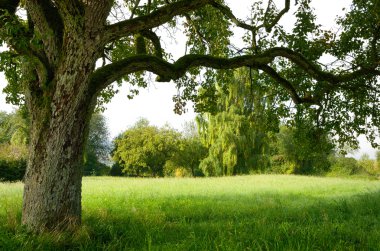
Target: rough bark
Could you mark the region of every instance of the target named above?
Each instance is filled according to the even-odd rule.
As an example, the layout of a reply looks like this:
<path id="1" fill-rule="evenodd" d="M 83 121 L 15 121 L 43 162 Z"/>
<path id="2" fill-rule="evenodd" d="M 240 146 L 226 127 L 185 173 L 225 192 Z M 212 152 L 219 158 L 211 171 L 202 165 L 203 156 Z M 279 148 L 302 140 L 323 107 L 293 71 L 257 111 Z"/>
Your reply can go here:
<path id="1" fill-rule="evenodd" d="M 80 223 L 81 213 L 81 192 L 82 162 L 83 146 L 88 114 L 88 108 L 75 106 L 72 108 L 67 107 L 53 118 L 49 120 L 44 116 L 49 116 L 46 111 L 32 111 L 33 115 L 32 133 L 30 148 L 30 153 L 27 172 L 25 176 L 25 185 L 24 189 L 22 223 L 30 229 L 34 231 L 40 231 L 46 229 L 64 229 L 71 225 L 76 225 Z M 83 103 L 78 100 L 72 100 L 76 103 Z"/>
<path id="2" fill-rule="evenodd" d="M 87 135 L 89 120 L 95 104 L 96 98 L 93 92 L 89 90 L 89 76 L 94 70 L 97 57 L 94 44 L 81 31 L 75 32 L 74 27 L 72 32 L 65 35 L 62 49 L 63 53 L 59 60 L 59 64 L 54 69 L 54 75 L 48 82 L 42 83 L 38 80 L 27 83 L 26 99 L 32 121 L 31 130 L 30 152 L 27 171 L 24 179 L 25 183 L 23 202 L 22 222 L 29 229 L 35 232 L 50 230 L 59 230 L 78 225 L 81 221 L 81 186 L 84 143 Z"/>
<path id="3" fill-rule="evenodd" d="M 60 90 L 56 90 L 52 102 L 40 101 L 41 97 L 32 93 L 28 99 L 29 110 L 31 114 L 31 132 L 30 151 L 27 171 L 24 179 L 25 183 L 23 203 L 22 223 L 32 230 L 37 231 L 60 229 L 79 224 L 81 220 L 81 186 L 83 154 L 83 148 L 87 133 L 89 121 L 94 105 L 94 101 L 88 93 L 81 79 L 85 78 L 88 73 L 70 80 L 71 73 L 66 72 L 57 76 L 59 80 L 57 86 Z M 79 76 L 78 72 L 73 75 Z"/>

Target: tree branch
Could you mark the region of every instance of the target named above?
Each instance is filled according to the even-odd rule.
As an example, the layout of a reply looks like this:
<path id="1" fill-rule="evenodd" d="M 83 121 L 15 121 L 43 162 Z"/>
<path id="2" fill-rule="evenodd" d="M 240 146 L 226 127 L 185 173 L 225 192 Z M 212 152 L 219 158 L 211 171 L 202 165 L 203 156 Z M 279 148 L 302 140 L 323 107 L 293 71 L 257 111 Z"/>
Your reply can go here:
<path id="1" fill-rule="evenodd" d="M 178 79 L 184 75 L 190 68 L 198 67 L 202 66 L 217 69 L 233 69 L 245 66 L 250 66 L 256 69 L 259 65 L 263 65 L 269 63 L 271 59 L 265 56 L 259 56 L 255 57 L 249 56 L 241 56 L 230 59 L 221 58 L 204 55 L 186 55 L 180 58 L 174 63 L 167 62 L 157 57 L 148 55 L 138 55 L 112 63 L 96 70 L 91 77 L 91 87 L 95 89 L 97 93 L 115 81 L 128 74 L 141 71 L 149 71 L 158 75 L 157 81 L 162 82 L 167 82 Z"/>
<path id="2" fill-rule="evenodd" d="M 344 88 L 344 86 L 338 84 L 351 81 L 366 76 L 380 76 L 380 72 L 374 69 L 360 69 L 350 73 L 335 74 L 321 70 L 316 66 L 298 53 L 286 48 L 278 47 L 267 50 L 261 54 L 253 55 L 238 56 L 230 59 L 203 55 L 186 55 L 180 58 L 175 63 L 169 63 L 158 57 L 147 55 L 140 55 L 121 60 L 110 64 L 96 70 L 91 77 L 91 87 L 95 93 L 99 92 L 115 81 L 120 79 L 125 75 L 141 71 L 148 71 L 158 75 L 157 81 L 163 82 L 167 82 L 178 79 L 184 75 L 189 69 L 197 67 L 207 67 L 215 69 L 234 69 L 246 66 L 256 69 L 261 69 L 287 89 L 295 102 L 302 103 L 314 103 L 318 100 L 307 98 L 300 98 L 294 87 L 285 79 L 280 76 L 275 70 L 268 66 L 271 63 L 278 57 L 286 58 L 301 68 L 309 75 L 316 80 L 329 82 L 332 86 Z M 360 87 L 366 88 L 364 85 Z"/>
<path id="3" fill-rule="evenodd" d="M 155 52 L 155 56 L 162 58 L 163 56 L 161 43 L 159 38 L 156 33 L 150 30 L 144 30 L 140 32 L 142 36 L 150 40 L 152 43 L 154 47 Z"/>
<path id="4" fill-rule="evenodd" d="M 233 22 L 236 26 L 253 32 L 256 33 L 257 29 L 257 27 L 250 25 L 247 24 L 241 21 L 234 15 L 232 11 L 229 7 L 219 3 L 220 2 L 212 1 L 211 5 L 215 8 L 217 9 Z"/>
<path id="5" fill-rule="evenodd" d="M 49 63 L 47 58 L 43 51 L 39 48 L 35 46 L 30 42 L 33 38 L 33 30 L 28 29 L 28 27 L 21 23 L 19 19 L 15 14 L 17 8 L 20 1 L 0 1 L 0 39 L 4 41 L 13 51 L 19 55 L 22 55 L 27 57 L 34 62 L 39 75 L 40 80 L 46 80 L 49 75 Z M 6 28 L 10 26 L 12 28 Z"/>
<path id="6" fill-rule="evenodd" d="M 26 5 L 29 17 L 32 19 L 34 25 L 34 29 L 38 31 L 41 35 L 41 39 L 43 43 L 45 53 L 51 67 L 54 67 L 57 63 L 59 59 L 59 50 L 62 45 L 62 40 L 63 24 L 57 9 L 49 0 L 30 0 L 26 2 Z"/>
<path id="7" fill-rule="evenodd" d="M 289 11 L 290 7 L 290 0 L 283 0 L 285 1 L 285 5 L 284 7 L 273 20 L 272 22 L 268 23 L 267 18 L 267 16 L 269 12 L 269 5 L 271 1 L 268 2 L 268 7 L 265 13 L 264 22 L 262 25 L 258 26 L 258 29 L 264 27 L 267 32 L 271 32 L 272 28 L 279 22 L 283 15 Z"/>
<path id="8" fill-rule="evenodd" d="M 281 76 L 272 68 L 266 65 L 265 65 L 258 67 L 266 73 L 274 80 L 287 90 L 287 91 L 290 95 L 292 99 L 295 104 L 308 103 L 313 104 L 317 104 L 320 102 L 319 101 L 311 97 L 305 97 L 301 98 L 292 84 L 287 80 Z"/>
<path id="9" fill-rule="evenodd" d="M 141 17 L 137 17 L 132 19 L 119 22 L 112 25 L 107 26 L 104 31 L 99 34 L 102 38 L 101 40 L 103 45 L 109 43 L 118 39 L 138 32 L 144 30 L 148 30 L 163 24 L 169 21 L 174 17 L 200 8 L 211 3 L 213 0 L 182 0 L 177 2 L 169 4 L 164 7 L 159 8 L 159 9 Z"/>

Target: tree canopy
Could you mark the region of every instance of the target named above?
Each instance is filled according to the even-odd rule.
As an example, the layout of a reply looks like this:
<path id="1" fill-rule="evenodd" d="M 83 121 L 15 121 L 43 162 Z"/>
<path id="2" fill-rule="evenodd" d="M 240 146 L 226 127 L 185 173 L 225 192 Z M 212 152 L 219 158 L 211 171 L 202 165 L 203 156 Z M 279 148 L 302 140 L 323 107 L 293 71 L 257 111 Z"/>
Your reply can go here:
<path id="1" fill-rule="evenodd" d="M 142 119 L 134 123 L 136 124 L 123 133 L 114 140 L 114 149 L 112 153 L 112 157 L 115 162 L 122 167 L 125 174 L 133 176 L 163 176 L 165 163 L 174 155 L 178 148 L 180 137 L 179 133 L 167 126 L 162 128 L 158 128 L 155 126 L 151 126 L 146 119 Z"/>
<path id="2" fill-rule="evenodd" d="M 237 17 L 223 1 L 208 0 L 186 1 L 155 1 L 105 1 L 97 4 L 74 1 L 70 4 L 47 1 L 25 3 L 17 1 L 4 1 L 3 26 L 2 41 L 8 44 L 10 50 L 1 53 L 2 68 L 10 84 L 5 90 L 8 94 L 8 100 L 17 103 L 24 98 L 19 82 L 25 74 L 21 74 L 21 57 L 32 57 L 40 78 L 46 80 L 52 74 L 54 62 L 58 63 L 58 56 L 48 55 L 44 51 L 49 47 L 54 48 L 64 45 L 65 30 L 62 26 L 69 17 L 78 17 L 92 10 L 97 10 L 104 23 L 98 29 L 91 27 L 98 49 L 98 59 L 102 59 L 104 64 L 92 73 L 90 83 L 92 91 L 104 94 L 97 100 L 101 103 L 109 101 L 115 91 L 108 86 L 115 81 L 126 80 L 133 85 L 146 86 L 146 80 L 141 74 L 144 70 L 157 74 L 157 81 L 176 81 L 179 89 L 179 96 L 175 97 L 177 113 L 181 111 L 186 100 L 196 101 L 196 107 L 200 110 L 213 107 L 210 101 L 215 94 L 214 82 L 232 75 L 227 69 L 246 67 L 259 70 L 261 76 L 278 94 L 276 105 L 282 109 L 281 102 L 291 101 L 295 104 L 305 104 L 310 107 L 304 111 L 314 115 L 319 122 L 333 131 L 341 141 L 355 143 L 356 134 L 366 134 L 374 144 L 379 121 L 377 105 L 379 88 L 377 78 L 379 74 L 379 31 L 378 2 L 374 0 L 367 1 L 355 0 L 348 12 L 337 19 L 338 30 L 323 30 L 317 21 L 309 0 L 296 1 L 294 6 L 296 21 L 291 32 L 287 32 L 278 22 L 292 7 L 290 0 L 278 1 L 277 5 L 272 1 L 254 1 L 251 10 L 252 16 L 246 21 L 242 21 L 244 17 Z M 165 35 L 162 29 L 182 29 L 187 36 L 187 54 L 177 59 L 166 52 L 162 43 Z M 246 47 L 235 49 L 231 46 L 232 27 L 237 27 L 247 31 L 244 39 Z M 28 11 L 29 19 L 25 20 L 22 16 L 13 14 L 16 5 Z M 204 80 L 194 79 L 191 75 L 204 75 Z M 199 93 L 197 86 L 201 86 L 206 89 L 205 93 Z M 330 55 L 333 60 L 325 61 L 326 55 Z M 43 36 L 49 30 L 55 35 Z M 131 88 L 131 96 L 139 92 Z M 60 14 L 53 22 L 53 14 Z M 205 71 L 201 71 L 199 67 L 206 67 Z M 211 69 L 227 70 L 217 72 Z M 202 102 L 205 97 L 208 102 Z M 289 112 L 283 116 L 290 116 Z"/>

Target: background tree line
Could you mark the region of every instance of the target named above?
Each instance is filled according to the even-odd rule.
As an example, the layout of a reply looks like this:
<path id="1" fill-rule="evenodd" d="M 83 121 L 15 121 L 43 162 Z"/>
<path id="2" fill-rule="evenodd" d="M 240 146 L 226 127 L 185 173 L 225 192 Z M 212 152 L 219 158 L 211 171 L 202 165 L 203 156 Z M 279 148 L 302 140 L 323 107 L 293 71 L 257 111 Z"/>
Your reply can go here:
<path id="1" fill-rule="evenodd" d="M 227 106 L 219 104 L 219 112 L 198 115 L 196 122 L 185 123 L 182 133 L 166 125 L 160 128 L 149 124 L 149 120 L 141 119 L 117 137 L 110 143 L 108 130 L 105 118 L 100 114 L 94 114 L 91 124 L 86 146 L 85 163 L 83 167 L 83 175 L 103 175 L 145 177 L 161 177 L 165 176 L 186 177 L 219 176 L 264 173 L 345 176 L 353 175 L 378 176 L 380 165 L 380 152 L 377 153 L 376 160 L 370 159 L 368 155 L 364 155 L 358 160 L 342 155 L 336 151 L 334 144 L 325 132 L 318 131 L 309 124 L 299 124 L 293 127 L 282 124 L 278 121 L 269 121 L 270 115 L 263 105 L 256 109 L 261 109 L 261 119 L 254 120 L 254 114 L 244 114 L 244 109 L 233 96 L 237 94 L 237 90 L 232 90 L 227 93 L 220 90 L 220 100 L 236 103 Z M 0 180 L 10 181 L 21 180 L 26 169 L 29 120 L 27 114 L 21 109 L 10 113 L 0 112 Z M 268 127 L 272 123 L 280 125 L 276 130 L 276 126 Z"/>

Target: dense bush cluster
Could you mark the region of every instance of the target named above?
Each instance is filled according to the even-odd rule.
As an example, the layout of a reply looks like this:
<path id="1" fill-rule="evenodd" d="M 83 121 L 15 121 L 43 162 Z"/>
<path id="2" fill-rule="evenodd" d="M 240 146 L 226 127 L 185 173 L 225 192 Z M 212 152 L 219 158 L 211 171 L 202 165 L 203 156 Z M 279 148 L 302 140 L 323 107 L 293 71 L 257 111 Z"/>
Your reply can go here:
<path id="1" fill-rule="evenodd" d="M 26 167 L 26 160 L 22 159 L 14 160 L 6 160 L 0 159 L 0 181 L 19 181 L 23 179 L 25 173 Z"/>

